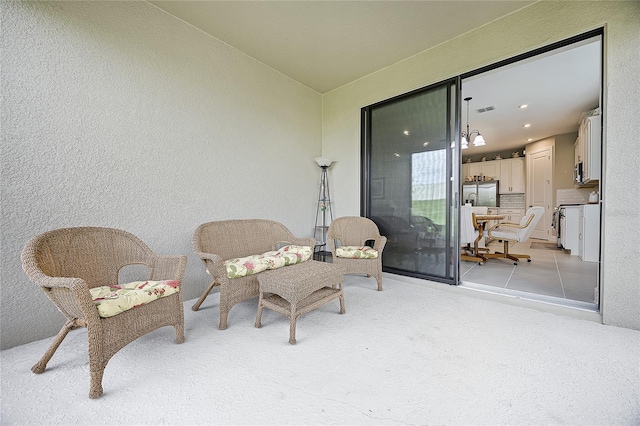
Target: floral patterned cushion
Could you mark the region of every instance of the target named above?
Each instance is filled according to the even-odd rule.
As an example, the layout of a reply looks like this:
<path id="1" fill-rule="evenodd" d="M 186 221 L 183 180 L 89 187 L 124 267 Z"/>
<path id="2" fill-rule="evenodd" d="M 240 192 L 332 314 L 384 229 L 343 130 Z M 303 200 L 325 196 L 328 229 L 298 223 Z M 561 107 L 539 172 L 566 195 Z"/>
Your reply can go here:
<path id="1" fill-rule="evenodd" d="M 341 246 L 336 249 L 336 256 L 342 258 L 365 259 L 373 259 L 378 258 L 378 251 L 370 247 L 366 246 Z"/>
<path id="2" fill-rule="evenodd" d="M 180 281 L 174 280 L 165 280 L 163 281 L 137 281 L 119 285 L 111 286 L 103 286 L 90 289 L 91 296 L 97 307 L 100 317 L 110 317 L 140 305 L 150 302 L 159 298 L 179 292 L 180 288 Z"/>
<path id="3" fill-rule="evenodd" d="M 236 258 L 225 261 L 226 270 L 229 278 L 236 278 L 256 274 L 265 270 L 278 268 L 303 262 L 309 259 L 312 254 L 312 250 L 310 246 L 304 246 L 288 245 L 276 251 L 270 251 L 260 255 L 254 255 L 241 258 Z"/>

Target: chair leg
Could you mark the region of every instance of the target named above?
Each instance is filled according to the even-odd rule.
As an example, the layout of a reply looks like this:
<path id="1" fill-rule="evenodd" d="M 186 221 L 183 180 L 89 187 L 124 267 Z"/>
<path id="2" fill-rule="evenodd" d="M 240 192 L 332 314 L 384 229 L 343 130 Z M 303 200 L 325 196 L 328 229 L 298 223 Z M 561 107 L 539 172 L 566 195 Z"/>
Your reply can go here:
<path id="1" fill-rule="evenodd" d="M 103 394 L 102 381 L 104 370 L 104 366 L 103 366 L 95 371 L 90 371 L 91 380 L 89 398 L 94 399 L 99 398 Z"/>
<path id="2" fill-rule="evenodd" d="M 214 279 L 206 290 L 198 300 L 192 307 L 192 311 L 197 311 L 206 298 L 217 284 L 219 283 L 217 283 Z"/>
<path id="3" fill-rule="evenodd" d="M 506 258 L 512 260 L 514 263 L 514 265 L 517 265 L 519 261 L 518 255 L 517 255 L 513 255 L 509 253 L 509 243 L 508 239 L 503 241 L 504 249 L 502 253 L 498 252 L 497 252 L 490 254 L 486 254 L 485 256 L 489 258 Z M 525 256 L 528 257 L 528 255 L 519 255 L 520 256 L 524 258 Z"/>
<path id="4" fill-rule="evenodd" d="M 176 332 L 176 343 L 179 344 L 184 343 L 185 339 L 184 328 L 184 322 L 183 320 L 180 324 L 176 324 L 174 327 Z"/>
<path id="5" fill-rule="evenodd" d="M 220 330 L 224 330 L 227 328 L 228 324 L 227 325 L 228 319 L 229 309 L 224 306 L 221 301 L 220 308 L 220 319 L 219 328 Z"/>
<path id="6" fill-rule="evenodd" d="M 339 296 L 340 310 L 340 314 L 344 314 L 346 312 L 345 308 L 344 299 L 344 293 L 343 293 Z M 343 289 L 341 284 L 340 288 Z"/>
<path id="7" fill-rule="evenodd" d="M 59 332 L 56 336 L 54 340 L 41 359 L 31 368 L 32 372 L 38 374 L 42 373 L 46 368 L 47 364 L 55 352 L 69 332 L 69 331 L 78 326 L 75 320 L 68 320 L 63 326 Z"/>
<path id="8" fill-rule="evenodd" d="M 377 282 L 378 290 L 378 291 L 382 291 L 383 290 L 382 283 L 382 277 L 380 273 L 378 274 L 377 274 L 375 278 Z"/>
<path id="9" fill-rule="evenodd" d="M 294 344 L 296 343 L 296 325 L 299 315 L 297 312 L 297 308 L 296 304 L 291 304 L 290 331 L 289 343 L 293 345 Z"/>
<path id="10" fill-rule="evenodd" d="M 257 329 L 261 327 L 261 322 L 263 310 L 263 304 L 264 294 L 261 290 L 259 293 L 258 310 L 256 318 L 254 325 Z"/>
<path id="11" fill-rule="evenodd" d="M 90 387 L 89 398 L 93 399 L 98 398 L 102 395 L 103 391 L 102 384 L 103 373 L 108 361 L 108 357 L 105 361 L 103 334 L 100 329 L 101 324 L 95 325 L 87 324 L 88 334 L 88 344 L 90 376 Z"/>

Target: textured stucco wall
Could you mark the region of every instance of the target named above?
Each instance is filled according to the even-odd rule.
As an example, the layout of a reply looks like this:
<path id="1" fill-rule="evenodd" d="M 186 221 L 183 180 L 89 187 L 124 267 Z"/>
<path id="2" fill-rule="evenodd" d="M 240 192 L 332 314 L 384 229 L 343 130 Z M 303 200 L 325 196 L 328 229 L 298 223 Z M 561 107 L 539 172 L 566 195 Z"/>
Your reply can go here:
<path id="1" fill-rule="evenodd" d="M 184 288 L 184 300 L 199 296 L 209 282 L 200 261 L 191 253 L 191 233 L 203 221 L 232 218 L 269 218 L 283 222 L 298 236 L 312 236 L 319 171 L 312 159 L 321 154 L 321 95 L 144 2 L 2 2 L 2 40 L 1 249 L 1 325 L 2 349 L 56 334 L 64 319 L 36 286 L 29 282 L 21 268 L 19 255 L 27 239 L 52 228 L 89 225 L 118 227 L 136 234 L 157 253 L 189 255 Z M 216 312 L 208 312 L 213 326 Z"/>
<path id="2" fill-rule="evenodd" d="M 637 140 L 635 124 L 640 116 L 637 95 L 640 91 L 640 34 L 638 23 L 640 16 L 640 1 L 541 1 L 508 16 L 328 93 L 323 96 L 323 155 L 339 160 L 332 170 L 334 181 L 355 183 L 336 187 L 332 194 L 344 214 L 359 214 L 359 206 L 360 123 L 360 108 L 411 90 L 425 86 L 603 26 L 606 32 L 605 95 L 604 104 L 605 146 L 603 156 L 605 171 L 601 190 L 604 198 L 602 309 L 604 323 L 638 329 L 640 324 L 640 215 L 636 198 L 639 193 L 638 164 L 640 144 L 628 142 Z"/>

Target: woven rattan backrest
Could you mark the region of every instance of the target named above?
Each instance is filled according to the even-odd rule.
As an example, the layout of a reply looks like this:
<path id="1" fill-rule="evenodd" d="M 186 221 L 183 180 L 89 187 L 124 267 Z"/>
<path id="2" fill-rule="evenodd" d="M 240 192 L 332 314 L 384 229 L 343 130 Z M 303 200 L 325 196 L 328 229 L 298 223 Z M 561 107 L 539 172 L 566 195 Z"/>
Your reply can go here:
<path id="1" fill-rule="evenodd" d="M 261 219 L 243 219 L 239 220 L 229 220 L 208 222 L 199 226 L 194 233 L 193 250 L 218 255 L 224 260 L 264 253 L 274 249 L 274 244 L 280 241 L 292 241 L 295 237 L 286 227 L 279 222 Z"/>
<path id="2" fill-rule="evenodd" d="M 55 277 L 73 277 L 83 279 L 90 288 L 104 285 L 117 284 L 119 270 L 126 265 L 138 263 L 148 263 L 149 256 L 153 254 L 149 247 L 133 235 L 119 229 L 92 227 L 78 227 L 53 230 L 34 237 L 27 245 L 27 250 L 32 251 L 35 262 L 44 275 Z"/>
<path id="3" fill-rule="evenodd" d="M 356 216 L 345 216 L 333 220 L 329 230 L 328 239 L 336 239 L 340 240 L 341 244 L 346 246 L 357 245 L 363 245 L 368 240 L 372 240 L 380 236 L 377 225 L 371 220 L 367 218 Z"/>

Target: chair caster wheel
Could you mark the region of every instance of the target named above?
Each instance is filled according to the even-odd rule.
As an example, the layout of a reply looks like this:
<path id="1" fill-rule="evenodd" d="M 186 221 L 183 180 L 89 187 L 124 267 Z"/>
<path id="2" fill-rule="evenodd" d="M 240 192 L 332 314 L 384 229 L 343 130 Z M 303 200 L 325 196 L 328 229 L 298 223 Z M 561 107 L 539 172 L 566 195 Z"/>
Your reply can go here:
<path id="1" fill-rule="evenodd" d="M 526 260 L 529 262 L 531 262 L 533 260 L 529 258 L 529 259 Z"/>
<path id="2" fill-rule="evenodd" d="M 514 262 L 514 266 L 518 266 L 518 262 Z"/>

